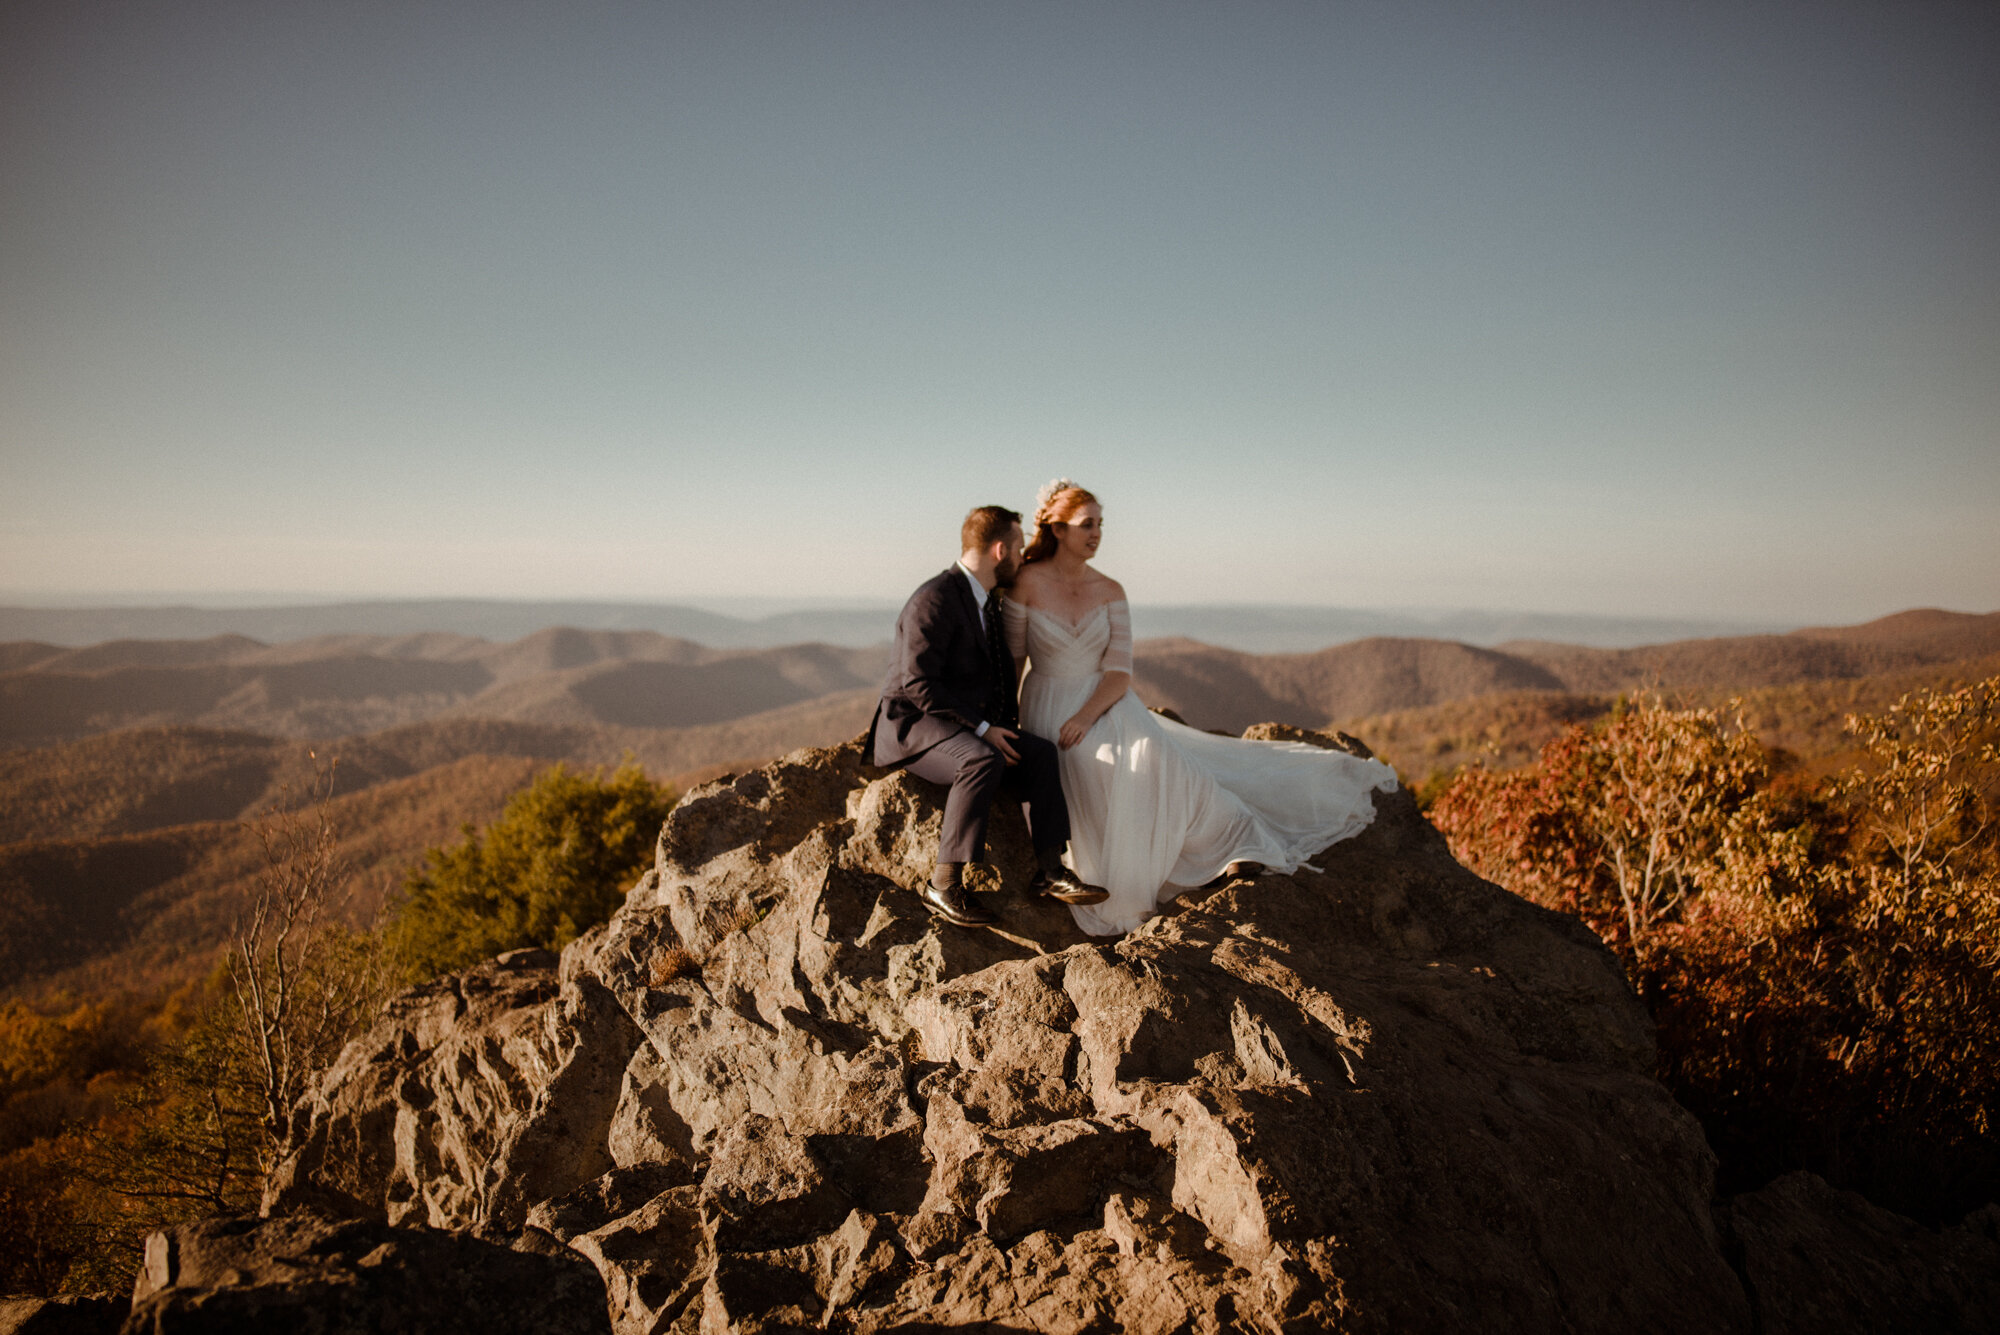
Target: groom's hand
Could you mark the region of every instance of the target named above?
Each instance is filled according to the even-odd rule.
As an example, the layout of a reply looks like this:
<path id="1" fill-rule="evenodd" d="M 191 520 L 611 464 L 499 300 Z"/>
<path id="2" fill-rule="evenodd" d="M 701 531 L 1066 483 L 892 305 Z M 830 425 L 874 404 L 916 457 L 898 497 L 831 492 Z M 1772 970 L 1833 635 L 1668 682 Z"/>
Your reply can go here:
<path id="1" fill-rule="evenodd" d="M 989 726 L 984 737 L 1003 757 L 1008 764 L 1019 764 L 1021 757 L 1011 744 L 1017 734 L 1012 730 L 997 726 Z"/>

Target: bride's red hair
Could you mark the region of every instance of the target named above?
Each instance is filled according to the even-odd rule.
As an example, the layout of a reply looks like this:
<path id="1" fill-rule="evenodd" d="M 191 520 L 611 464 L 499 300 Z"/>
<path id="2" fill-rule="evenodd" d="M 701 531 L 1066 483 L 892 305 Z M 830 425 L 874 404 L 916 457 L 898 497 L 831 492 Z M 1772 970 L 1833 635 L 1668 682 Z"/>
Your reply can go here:
<path id="1" fill-rule="evenodd" d="M 1033 519 L 1036 531 L 1023 556 L 1023 565 L 1052 557 L 1057 545 L 1053 525 L 1069 522 L 1084 506 L 1101 503 L 1091 492 L 1065 479 L 1059 479 L 1043 488 Z"/>

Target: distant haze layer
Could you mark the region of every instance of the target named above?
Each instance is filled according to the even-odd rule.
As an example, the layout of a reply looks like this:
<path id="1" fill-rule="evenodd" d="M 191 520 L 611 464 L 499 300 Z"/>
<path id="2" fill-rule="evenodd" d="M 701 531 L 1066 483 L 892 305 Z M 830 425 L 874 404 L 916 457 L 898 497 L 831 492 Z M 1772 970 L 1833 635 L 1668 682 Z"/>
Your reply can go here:
<path id="1" fill-rule="evenodd" d="M 551 628 L 652 632 L 721 649 L 767 648 L 812 642 L 861 648 L 892 639 L 897 605 L 802 607 L 756 616 L 753 605 L 730 612 L 681 604 L 458 599 L 252 606 L 0 607 L 0 640 L 79 646 L 123 639 L 176 640 L 238 634 L 271 644 L 334 634 L 403 635 L 437 632 L 511 641 Z M 1678 640 L 1788 630 L 1791 626 L 1761 623 L 1474 610 L 1378 609 L 1274 605 L 1140 605 L 1134 609 L 1135 632 L 1143 638 L 1182 638 L 1251 653 L 1305 652 L 1371 637 L 1426 637 L 1489 647 L 1516 641 L 1548 641 L 1604 648 L 1623 648 Z"/>

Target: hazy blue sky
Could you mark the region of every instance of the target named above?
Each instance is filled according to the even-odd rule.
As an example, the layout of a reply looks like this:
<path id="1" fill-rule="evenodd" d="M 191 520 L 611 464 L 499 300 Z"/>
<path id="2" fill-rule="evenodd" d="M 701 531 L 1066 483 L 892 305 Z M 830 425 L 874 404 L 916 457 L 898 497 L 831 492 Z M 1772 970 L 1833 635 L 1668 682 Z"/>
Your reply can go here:
<path id="1" fill-rule="evenodd" d="M 1143 602 L 1253 600 L 1850 621 L 1914 605 L 2000 609 L 2000 10 L 1990 4 L 445 4 L 121 2 L 7 5 L 0 59 L 0 596 L 158 591 L 663 598 L 716 595 L 897 597 L 951 557 L 962 511 L 988 499 L 1023 506 L 1057 472 L 1100 491 L 1110 512 L 1102 563 Z"/>

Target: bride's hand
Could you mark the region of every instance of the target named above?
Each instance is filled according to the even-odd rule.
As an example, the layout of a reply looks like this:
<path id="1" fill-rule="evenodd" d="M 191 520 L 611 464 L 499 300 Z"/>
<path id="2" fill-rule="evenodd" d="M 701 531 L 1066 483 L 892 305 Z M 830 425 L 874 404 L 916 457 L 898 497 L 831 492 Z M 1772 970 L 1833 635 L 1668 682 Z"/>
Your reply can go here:
<path id="1" fill-rule="evenodd" d="M 1073 716 L 1062 725 L 1058 739 L 1061 749 L 1071 749 L 1081 741 L 1089 729 L 1091 723 L 1079 714 Z"/>

